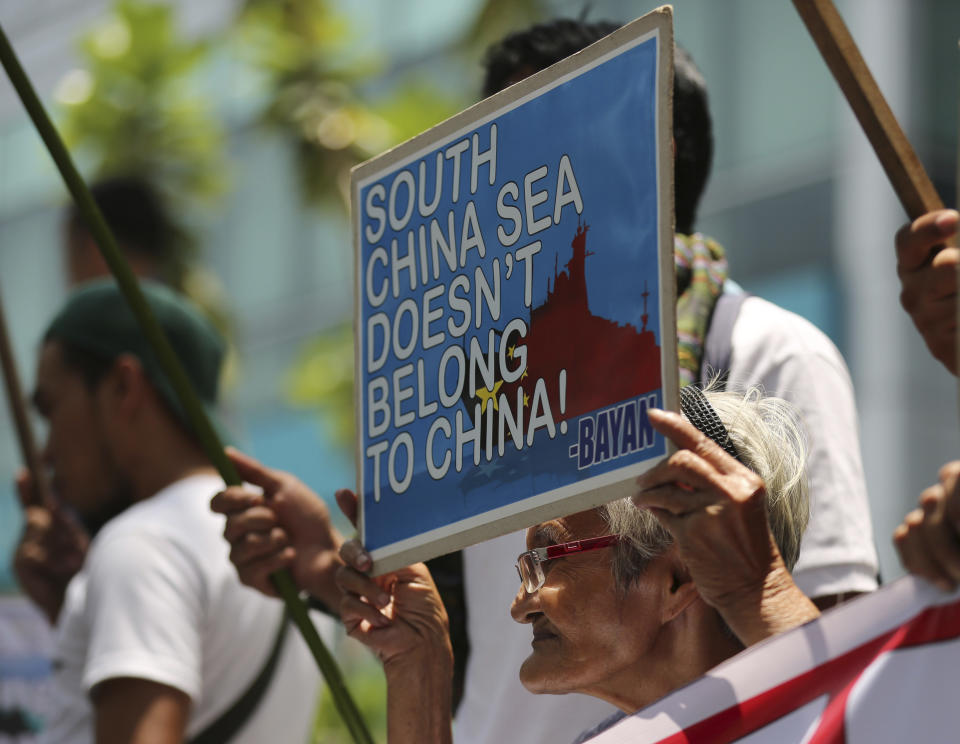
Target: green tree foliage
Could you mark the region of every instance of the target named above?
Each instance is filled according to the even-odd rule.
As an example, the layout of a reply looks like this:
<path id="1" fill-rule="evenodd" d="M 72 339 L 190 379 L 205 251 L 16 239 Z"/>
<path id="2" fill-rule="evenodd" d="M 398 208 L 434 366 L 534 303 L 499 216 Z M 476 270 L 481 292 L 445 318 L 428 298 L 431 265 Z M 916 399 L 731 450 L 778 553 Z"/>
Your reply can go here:
<path id="1" fill-rule="evenodd" d="M 287 378 L 286 391 L 289 402 L 295 406 L 318 409 L 327 425 L 331 439 L 341 446 L 345 452 L 352 452 L 355 431 L 353 390 L 354 362 L 353 329 L 350 323 L 342 323 L 326 331 L 303 347 Z"/>
<path id="2" fill-rule="evenodd" d="M 512 31 L 522 29 L 549 16 L 549 9 L 545 0 L 486 0 L 481 6 L 473 22 L 465 33 L 454 42 L 453 51 L 479 62 L 483 57 L 487 48 Z"/>
<path id="3" fill-rule="evenodd" d="M 437 93 L 436 87 L 423 80 L 405 81 L 387 98 L 362 106 L 350 87 L 371 71 L 373 64 L 370 59 L 347 68 L 339 66 L 348 53 L 350 35 L 346 21 L 334 14 L 326 0 L 249 0 L 248 21 L 256 21 L 256 33 L 267 35 L 268 28 L 285 27 L 283 38 L 298 38 L 294 46 L 274 36 L 275 51 L 274 102 L 268 110 L 268 120 L 298 129 L 305 193 L 321 198 L 338 184 L 343 189 L 348 182 L 348 168 L 361 161 L 417 134 L 468 105 L 479 91 L 477 82 L 464 87 L 467 92 L 459 103 Z M 327 330 L 303 348 L 288 377 L 286 388 L 288 400 L 295 405 L 319 410 L 327 424 L 332 438 L 341 445 L 345 453 L 352 453 L 355 434 L 354 401 L 354 357 L 352 325 L 343 323 Z M 439 65 L 455 61 L 469 69 L 478 69 L 485 49 L 513 30 L 523 28 L 548 15 L 544 0 L 486 0 L 464 32 L 436 52 L 434 64 Z M 345 112 L 352 122 L 353 139 L 335 152 L 319 142 L 317 132 L 327 117 L 338 111 Z M 289 51 L 285 56 L 278 53 L 281 46 Z"/>
<path id="4" fill-rule="evenodd" d="M 161 277 L 199 303 L 228 336 L 231 327 L 223 303 L 219 281 L 197 264 L 197 237 L 182 218 L 198 202 L 211 202 L 227 186 L 223 128 L 209 102 L 196 89 L 196 78 L 210 54 L 211 44 L 208 40 L 185 41 L 178 32 L 173 9 L 165 3 L 142 0 L 117 0 L 106 18 L 78 39 L 81 66 L 68 73 L 56 88 L 56 98 L 62 107 L 60 127 L 69 146 L 91 165 L 93 179 L 119 175 L 133 175 L 151 182 L 168 203 L 172 222 L 169 246 L 161 267 Z"/>
<path id="5" fill-rule="evenodd" d="M 288 132 L 294 139 L 303 196 L 309 202 L 321 202 L 339 194 L 345 204 L 350 167 L 408 138 L 455 112 L 459 104 L 440 95 L 434 87 L 418 82 L 407 82 L 384 100 L 372 102 L 359 93 L 362 83 L 377 71 L 380 62 L 372 57 L 360 58 L 352 51 L 356 37 L 347 18 L 327 0 L 247 0 L 238 22 L 242 50 L 256 68 L 267 74 L 268 101 L 261 116 L 265 124 Z"/>
<path id="6" fill-rule="evenodd" d="M 365 157 L 370 148 L 378 148 L 385 140 L 383 133 L 387 125 L 373 117 L 357 99 L 353 88 L 362 72 L 342 63 L 348 52 L 348 23 L 324 0 L 248 0 L 237 22 L 241 53 L 267 77 L 267 101 L 262 113 L 262 123 L 288 133 L 295 143 L 303 196 L 308 202 L 325 201 L 342 189 L 344 176 L 352 165 Z"/>
<path id="7" fill-rule="evenodd" d="M 210 42 L 184 40 L 177 31 L 171 6 L 143 0 L 117 0 L 108 19 L 79 39 L 82 67 L 69 73 L 58 86 L 57 97 L 63 108 L 62 126 L 67 142 L 96 163 L 95 176 L 135 173 L 149 177 L 165 193 L 187 199 L 214 197 L 224 189 L 226 166 L 223 154 L 224 131 L 207 101 L 193 89 L 193 75 L 209 55 Z"/>

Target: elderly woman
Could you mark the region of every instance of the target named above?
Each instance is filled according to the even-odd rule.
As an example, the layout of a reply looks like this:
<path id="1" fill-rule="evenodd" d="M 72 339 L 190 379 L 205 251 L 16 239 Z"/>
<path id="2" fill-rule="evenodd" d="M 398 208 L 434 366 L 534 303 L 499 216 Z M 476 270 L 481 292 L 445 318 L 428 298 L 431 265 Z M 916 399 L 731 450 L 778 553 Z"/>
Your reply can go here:
<path id="1" fill-rule="evenodd" d="M 634 501 L 626 500 L 537 525 L 527 530 L 528 551 L 517 559 L 522 584 L 510 610 L 515 620 L 532 626 L 532 651 L 521 667 L 521 682 L 534 693 L 582 692 L 609 701 L 626 713 L 636 711 L 695 678 L 752 643 L 818 616 L 817 608 L 794 586 L 788 570 L 795 563 L 808 514 L 802 441 L 785 402 L 753 394 L 707 393 L 687 387 L 681 396 L 686 419 L 669 412 L 651 411 L 651 424 L 676 444 L 679 451 L 639 478 Z M 348 566 L 337 573 L 344 595 L 339 612 L 349 634 L 373 649 L 384 664 L 388 690 L 388 736 L 391 744 L 450 741 L 451 652 L 445 611 L 425 565 L 419 564 L 373 579 L 358 571 L 370 565 L 359 543 L 349 542 L 340 551 Z M 341 491 L 340 502 L 349 502 L 353 495 Z"/>

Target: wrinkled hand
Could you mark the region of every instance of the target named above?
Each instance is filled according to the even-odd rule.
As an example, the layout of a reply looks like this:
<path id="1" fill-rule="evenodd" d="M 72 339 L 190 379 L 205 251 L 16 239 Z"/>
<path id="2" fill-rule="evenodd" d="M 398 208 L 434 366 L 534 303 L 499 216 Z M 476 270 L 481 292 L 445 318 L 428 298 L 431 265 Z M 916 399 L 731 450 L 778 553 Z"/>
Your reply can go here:
<path id="1" fill-rule="evenodd" d="M 652 410 L 649 418 L 653 427 L 673 441 L 681 449 L 636 480 L 640 489 L 633 499 L 636 505 L 649 508 L 673 536 L 684 560 L 705 601 L 718 609 L 730 603 L 730 597 L 754 591 L 763 584 L 768 574 L 783 567 L 783 562 L 769 529 L 765 505 L 765 488 L 761 478 L 725 452 L 713 441 L 676 413 Z"/>
<path id="2" fill-rule="evenodd" d="M 953 247 L 943 247 L 946 241 L 957 232 L 959 214 L 953 210 L 943 210 L 929 213 L 902 227 L 896 235 L 897 270 L 901 281 L 901 303 L 910 315 L 932 354 L 954 374 L 958 373 L 956 342 L 957 267 L 960 262 L 960 249 Z"/>
<path id="3" fill-rule="evenodd" d="M 449 638 L 449 625 L 446 610 L 428 569 L 422 562 L 381 576 L 371 577 L 362 572 L 372 567 L 371 558 L 356 539 L 343 544 L 340 553 L 345 565 L 337 571 L 337 582 L 343 594 L 340 606 L 341 619 L 348 634 L 370 648 L 383 663 L 388 675 L 392 667 L 412 669 L 427 663 L 452 672 L 452 649 Z M 337 492 L 337 500 L 349 518 L 355 513 L 356 497 L 351 491 L 343 490 Z"/>
<path id="4" fill-rule="evenodd" d="M 673 536 L 681 557 L 705 602 L 717 609 L 741 640 L 747 645 L 817 616 L 819 612 L 796 587 L 784 563 L 769 527 L 765 502 L 765 485 L 758 475 L 726 453 L 714 442 L 678 414 L 651 409 L 649 419 L 654 428 L 675 443 L 680 450 L 637 479 L 639 490 L 633 498 L 635 505 L 649 509 Z"/>
<path id="5" fill-rule="evenodd" d="M 322 601 L 334 613 L 340 604 L 340 593 L 336 586 L 334 575 L 341 563 L 338 553 L 343 538 L 331 523 L 328 509 L 321 499 L 293 475 L 266 467 L 249 456 L 228 447 L 227 453 L 243 480 L 262 489 L 262 493 L 242 486 L 229 487 L 212 498 L 210 509 L 227 517 L 223 536 L 231 544 L 230 558 L 242 582 L 269 596 L 278 596 L 268 576 L 277 570 L 289 568 L 297 586 Z"/>
<path id="6" fill-rule="evenodd" d="M 904 567 L 910 572 L 928 579 L 946 592 L 955 589 L 960 583 L 960 493 L 957 489 L 960 478 L 960 462 L 954 461 L 942 467 L 939 474 L 940 482 L 924 491 L 919 498 L 920 507 L 909 513 L 893 533 L 893 539 Z"/>
<path id="7" fill-rule="evenodd" d="M 81 525 L 56 503 L 43 506 L 35 505 L 32 496 L 33 482 L 29 472 L 23 469 L 17 474 L 16 485 L 24 513 L 24 527 L 14 555 L 13 568 L 21 589 L 45 614 L 51 623 L 55 623 L 61 609 L 68 583 L 81 568 L 89 545 L 89 537 Z"/>

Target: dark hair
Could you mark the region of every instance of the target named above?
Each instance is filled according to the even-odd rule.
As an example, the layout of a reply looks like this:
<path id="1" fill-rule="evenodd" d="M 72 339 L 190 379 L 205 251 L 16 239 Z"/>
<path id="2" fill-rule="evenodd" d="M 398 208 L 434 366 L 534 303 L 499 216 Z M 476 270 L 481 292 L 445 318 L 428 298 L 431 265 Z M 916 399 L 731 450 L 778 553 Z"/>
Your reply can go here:
<path id="1" fill-rule="evenodd" d="M 519 78 L 535 73 L 573 54 L 616 30 L 620 24 L 603 21 L 590 23 L 571 19 L 558 19 L 535 25 L 523 30 L 511 33 L 487 49 L 484 60 L 485 74 L 483 92 L 485 97 L 500 91 Z"/>
<path id="2" fill-rule="evenodd" d="M 168 250 L 174 231 L 160 196 L 151 184 L 138 176 L 120 176 L 99 181 L 91 186 L 91 193 L 118 242 L 122 243 L 127 250 L 161 260 Z M 89 232 L 86 223 L 75 204 L 71 203 L 69 218 L 71 229 L 79 228 Z"/>
<path id="3" fill-rule="evenodd" d="M 158 269 L 160 279 L 176 287 L 181 286 L 184 270 L 192 248 L 185 232 L 171 216 L 161 193 L 146 179 L 137 175 L 120 175 L 101 180 L 90 186 L 92 195 L 121 248 L 125 251 L 153 259 Z M 71 234 L 80 231 L 90 233 L 89 228 L 75 203 L 71 202 L 67 219 Z"/>
<path id="4" fill-rule="evenodd" d="M 674 63 L 674 81 L 673 126 L 676 145 L 675 168 L 675 206 L 677 231 L 686 234 L 691 234 L 694 230 L 697 209 L 711 171 L 713 154 L 713 137 L 707 90 L 705 80 L 688 52 L 679 46 L 675 46 Z"/>
<path id="5" fill-rule="evenodd" d="M 713 135 L 705 81 L 689 54 L 677 45 L 675 49 L 674 99 L 673 114 L 676 147 L 675 170 L 676 231 L 687 234 L 693 232 L 697 208 L 711 170 L 713 149 Z M 484 61 L 485 73 L 483 92 L 488 96 L 500 91 L 510 84 L 541 70 L 577 52 L 619 28 L 619 24 L 604 21 L 590 22 L 568 19 L 557 19 L 510 34 L 487 50 Z"/>

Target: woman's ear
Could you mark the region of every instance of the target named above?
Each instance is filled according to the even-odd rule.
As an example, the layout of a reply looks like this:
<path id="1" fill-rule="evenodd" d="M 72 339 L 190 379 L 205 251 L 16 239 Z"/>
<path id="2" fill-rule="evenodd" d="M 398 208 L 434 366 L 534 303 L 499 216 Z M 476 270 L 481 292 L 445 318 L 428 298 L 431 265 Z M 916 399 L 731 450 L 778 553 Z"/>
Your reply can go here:
<path id="1" fill-rule="evenodd" d="M 700 598 L 699 592 L 687 568 L 680 558 L 674 545 L 663 557 L 665 571 L 664 592 L 664 597 L 661 607 L 661 623 L 666 624 L 677 618 L 693 603 Z"/>

